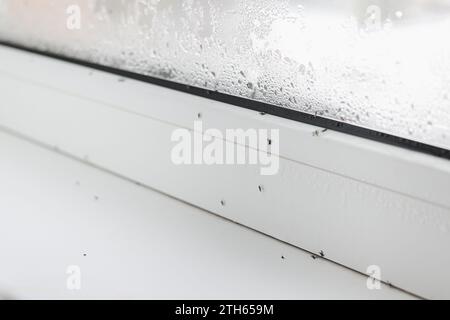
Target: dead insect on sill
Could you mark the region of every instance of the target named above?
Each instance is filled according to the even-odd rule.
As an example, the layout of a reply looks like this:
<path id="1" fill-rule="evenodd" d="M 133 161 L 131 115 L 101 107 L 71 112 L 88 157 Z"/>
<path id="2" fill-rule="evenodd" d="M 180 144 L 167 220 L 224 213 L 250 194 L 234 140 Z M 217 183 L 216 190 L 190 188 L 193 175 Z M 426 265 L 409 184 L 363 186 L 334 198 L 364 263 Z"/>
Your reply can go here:
<path id="1" fill-rule="evenodd" d="M 326 128 L 325 128 L 321 130 L 317 130 L 313 131 L 312 135 L 316 137 L 319 137 L 321 133 L 324 133 L 329 130 Z"/>

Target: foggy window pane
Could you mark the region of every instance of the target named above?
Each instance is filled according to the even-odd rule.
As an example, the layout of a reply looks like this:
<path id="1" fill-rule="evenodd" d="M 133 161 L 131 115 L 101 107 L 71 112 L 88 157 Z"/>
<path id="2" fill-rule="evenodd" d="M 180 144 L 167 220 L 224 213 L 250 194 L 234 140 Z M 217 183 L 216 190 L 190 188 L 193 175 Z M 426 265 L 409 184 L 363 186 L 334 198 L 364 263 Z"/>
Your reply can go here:
<path id="1" fill-rule="evenodd" d="M 31 47 L 189 85 L 201 87 L 297 110 L 450 149 L 450 0 L 170 0 L 0 0 L 0 39 Z"/>

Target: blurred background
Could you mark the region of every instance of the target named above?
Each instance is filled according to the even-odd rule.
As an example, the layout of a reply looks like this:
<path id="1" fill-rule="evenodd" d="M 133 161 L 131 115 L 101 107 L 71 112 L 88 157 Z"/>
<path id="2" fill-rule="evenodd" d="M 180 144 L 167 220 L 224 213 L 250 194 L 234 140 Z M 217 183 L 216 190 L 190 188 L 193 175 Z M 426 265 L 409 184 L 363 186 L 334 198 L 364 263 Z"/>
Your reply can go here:
<path id="1" fill-rule="evenodd" d="M 21 0 L 0 0 L 0 40 L 131 71 L 142 74 L 218 91 L 345 122 L 444 148 L 450 148 L 450 44 L 447 40 L 450 29 L 450 0 L 265 0 L 229 1 L 213 0 L 48 0 L 36 2 Z"/>

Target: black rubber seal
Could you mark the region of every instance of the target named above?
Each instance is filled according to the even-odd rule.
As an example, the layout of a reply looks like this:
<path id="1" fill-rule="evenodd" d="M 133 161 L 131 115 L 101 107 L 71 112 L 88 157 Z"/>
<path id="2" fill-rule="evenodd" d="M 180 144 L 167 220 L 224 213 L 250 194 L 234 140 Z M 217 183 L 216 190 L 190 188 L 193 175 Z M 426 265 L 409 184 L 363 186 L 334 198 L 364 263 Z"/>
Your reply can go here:
<path id="1" fill-rule="evenodd" d="M 423 153 L 450 160 L 450 150 L 415 141 L 365 128 L 331 119 L 326 118 L 303 112 L 285 108 L 266 103 L 202 88 L 183 84 L 115 68 L 85 61 L 45 51 L 30 48 L 20 45 L 8 42 L 0 41 L 1 45 L 33 53 L 103 71 L 121 76 L 187 93 L 222 102 L 236 106 L 308 124 L 356 136 Z"/>

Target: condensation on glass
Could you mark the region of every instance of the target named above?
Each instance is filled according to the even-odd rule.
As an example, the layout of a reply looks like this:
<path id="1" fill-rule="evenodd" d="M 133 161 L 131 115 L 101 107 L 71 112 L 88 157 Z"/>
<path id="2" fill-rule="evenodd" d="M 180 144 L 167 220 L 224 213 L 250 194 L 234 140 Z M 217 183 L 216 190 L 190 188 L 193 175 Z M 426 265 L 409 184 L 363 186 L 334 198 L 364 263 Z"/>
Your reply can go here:
<path id="1" fill-rule="evenodd" d="M 31 47 L 143 74 L 256 100 L 337 120 L 445 148 L 450 149 L 450 0 L 169 0 L 0 0 L 0 39 Z"/>

